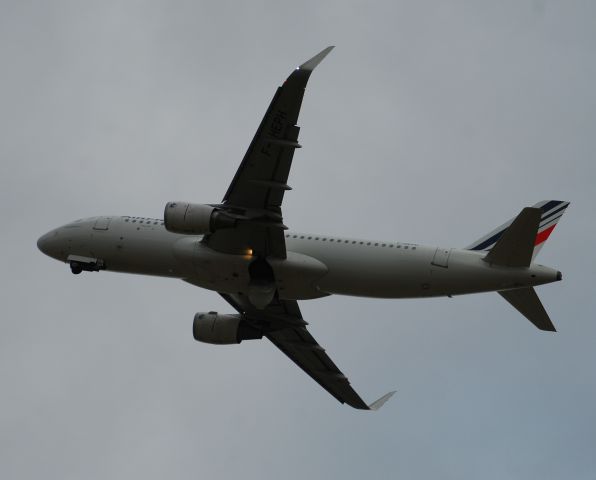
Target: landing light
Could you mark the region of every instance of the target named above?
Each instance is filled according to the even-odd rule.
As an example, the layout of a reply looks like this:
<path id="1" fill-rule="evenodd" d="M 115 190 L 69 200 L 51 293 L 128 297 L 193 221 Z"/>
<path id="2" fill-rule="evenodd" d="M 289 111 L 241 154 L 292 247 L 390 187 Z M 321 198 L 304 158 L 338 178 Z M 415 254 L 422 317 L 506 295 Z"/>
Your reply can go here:
<path id="1" fill-rule="evenodd" d="M 247 255 L 252 256 L 253 252 L 254 251 L 250 248 L 248 249 L 247 249 L 246 253 Z"/>

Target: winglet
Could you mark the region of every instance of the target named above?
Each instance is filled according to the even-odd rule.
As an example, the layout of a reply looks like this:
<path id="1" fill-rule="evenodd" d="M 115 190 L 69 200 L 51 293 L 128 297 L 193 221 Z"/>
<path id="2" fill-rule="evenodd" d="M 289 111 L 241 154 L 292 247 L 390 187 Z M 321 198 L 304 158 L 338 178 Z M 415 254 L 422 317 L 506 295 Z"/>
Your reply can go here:
<path id="1" fill-rule="evenodd" d="M 376 411 L 380 409 L 396 392 L 397 391 L 392 391 L 384 395 L 377 400 L 368 405 L 368 409 L 372 411 Z"/>
<path id="2" fill-rule="evenodd" d="M 316 55 L 299 66 L 297 70 L 312 72 L 317 65 L 327 56 L 334 47 L 335 46 L 329 46 Z"/>

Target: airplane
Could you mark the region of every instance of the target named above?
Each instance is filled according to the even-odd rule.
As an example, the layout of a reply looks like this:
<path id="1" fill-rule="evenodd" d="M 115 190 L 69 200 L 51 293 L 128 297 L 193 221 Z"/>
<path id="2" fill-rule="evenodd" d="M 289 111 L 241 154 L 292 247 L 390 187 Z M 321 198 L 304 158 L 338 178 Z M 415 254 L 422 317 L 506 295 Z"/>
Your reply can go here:
<path id="1" fill-rule="evenodd" d="M 193 336 L 197 341 L 215 344 L 237 344 L 245 340 L 267 338 L 337 400 L 357 409 L 377 410 L 396 392 L 390 392 L 368 405 L 356 392 L 345 376 L 309 332 L 298 305 L 298 301 L 338 295 L 380 298 L 410 298 L 450 296 L 495 291 L 541 330 L 556 331 L 533 287 L 562 280 L 562 272 L 533 262 L 570 203 L 565 201 L 547 200 L 522 209 L 518 215 L 465 248 L 447 248 L 392 241 L 374 241 L 320 234 L 292 232 L 285 226 L 281 208 L 285 192 L 292 189 L 287 183 L 294 152 L 299 148 L 297 120 L 307 82 L 313 70 L 333 50 L 331 45 L 297 68 L 277 90 L 221 203 L 199 204 L 178 201 L 166 203 L 163 219 L 132 216 L 100 216 L 81 219 L 52 230 L 39 238 L 37 245 L 43 253 L 69 265 L 72 273 L 109 271 L 177 278 L 196 286 L 218 292 L 238 313 L 199 312 L 193 318 Z"/>

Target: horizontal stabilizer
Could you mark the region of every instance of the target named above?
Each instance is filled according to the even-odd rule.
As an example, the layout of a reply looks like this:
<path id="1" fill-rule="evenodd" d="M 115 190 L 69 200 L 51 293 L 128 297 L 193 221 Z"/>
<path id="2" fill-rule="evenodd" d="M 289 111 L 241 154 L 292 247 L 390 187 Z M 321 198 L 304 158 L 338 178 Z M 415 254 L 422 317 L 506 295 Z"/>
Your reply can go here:
<path id="1" fill-rule="evenodd" d="M 525 288 L 498 292 L 501 296 L 537 327 L 541 330 L 548 331 L 556 331 L 556 330 L 534 289 L 535 288 Z"/>
<path id="2" fill-rule="evenodd" d="M 513 221 L 486 256 L 484 260 L 491 264 L 514 267 L 525 267 L 529 266 L 532 260 L 537 233 L 541 219 L 542 212 L 540 208 L 530 207 L 525 207 Z"/>
<path id="3" fill-rule="evenodd" d="M 374 411 L 378 410 L 379 409 L 396 393 L 395 391 L 391 391 L 369 405 L 368 404 L 368 409 Z"/>

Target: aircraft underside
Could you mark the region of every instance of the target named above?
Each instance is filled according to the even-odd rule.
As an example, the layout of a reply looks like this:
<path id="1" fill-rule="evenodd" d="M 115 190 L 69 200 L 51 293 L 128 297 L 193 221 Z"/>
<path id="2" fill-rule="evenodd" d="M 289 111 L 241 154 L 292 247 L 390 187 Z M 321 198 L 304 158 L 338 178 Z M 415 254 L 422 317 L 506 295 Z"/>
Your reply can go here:
<path id="1" fill-rule="evenodd" d="M 391 396 L 393 391 L 369 405 L 356 393 L 345 376 L 310 333 L 297 302 L 335 294 L 379 298 L 415 298 L 495 291 L 541 330 L 554 331 L 554 326 L 532 287 L 561 280 L 561 272 L 535 263 L 534 259 L 570 203 L 557 200 L 547 200 L 525 208 L 515 217 L 465 248 L 441 248 L 391 241 L 372 241 L 332 236 L 289 232 L 282 213 L 284 194 L 291 189 L 288 180 L 294 153 L 300 147 L 298 117 L 307 82 L 313 70 L 334 47 L 328 47 L 296 69 L 277 90 L 233 179 L 219 204 L 201 204 L 175 201 L 165 204 L 164 219 L 124 216 L 107 216 L 82 219 L 52 230 L 38 239 L 38 247 L 45 254 L 68 264 L 73 273 L 111 271 L 177 278 L 218 293 L 236 313 L 199 312 L 194 316 L 193 335 L 198 341 L 216 344 L 233 344 L 265 337 L 339 401 L 358 409 L 377 410 Z"/>

